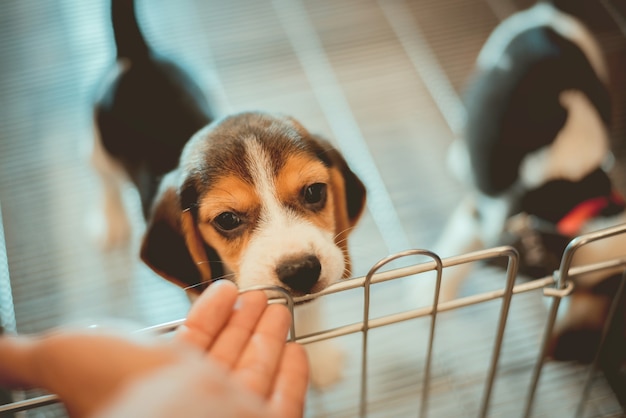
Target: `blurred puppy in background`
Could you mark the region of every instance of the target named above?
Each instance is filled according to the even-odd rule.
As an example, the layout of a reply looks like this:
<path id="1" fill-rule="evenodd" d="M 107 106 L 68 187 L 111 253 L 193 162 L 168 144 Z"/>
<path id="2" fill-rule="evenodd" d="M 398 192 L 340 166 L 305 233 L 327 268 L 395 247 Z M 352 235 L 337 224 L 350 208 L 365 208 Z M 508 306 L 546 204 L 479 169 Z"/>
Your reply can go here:
<path id="1" fill-rule="evenodd" d="M 601 50 L 589 30 L 565 9 L 577 2 L 565 0 L 539 3 L 504 20 L 492 33 L 481 51 L 465 96 L 467 119 L 463 138 L 453 143 L 449 156 L 450 169 L 467 187 L 467 195 L 450 219 L 435 249 L 443 257 L 503 244 L 513 244 L 521 254 L 520 272 L 532 278 L 546 277 L 558 268 L 565 247 L 572 238 L 583 233 L 626 222 L 625 200 L 613 186 L 607 171 L 612 160 L 609 137 L 611 106 L 608 71 Z M 564 314 L 557 323 L 549 355 L 560 360 L 590 360 L 596 351 L 601 330 L 620 278 L 597 274 L 576 279 L 576 289 Z M 575 265 L 626 255 L 626 233 L 587 247 L 575 258 Z M 455 269 L 444 275 L 441 300 L 453 299 L 467 272 L 466 267 Z M 624 314 L 620 313 L 617 318 L 618 338 L 610 345 L 614 354 L 624 357 Z"/>

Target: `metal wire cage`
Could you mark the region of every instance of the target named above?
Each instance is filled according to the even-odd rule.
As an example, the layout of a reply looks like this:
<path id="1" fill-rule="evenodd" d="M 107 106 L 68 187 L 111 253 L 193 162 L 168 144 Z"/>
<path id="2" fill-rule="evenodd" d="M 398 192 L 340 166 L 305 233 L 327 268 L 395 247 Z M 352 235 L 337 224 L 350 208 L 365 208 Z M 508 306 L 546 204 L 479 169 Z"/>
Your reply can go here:
<path id="1" fill-rule="evenodd" d="M 360 303 L 360 312 L 355 321 L 329 327 L 307 335 L 299 335 L 297 329 L 292 329 L 290 338 L 306 345 L 349 336 L 358 336 L 351 348 L 355 372 L 348 375 L 343 387 L 347 395 L 339 401 L 332 396 L 339 390 L 324 392 L 312 390 L 309 399 L 308 416 L 458 416 L 622 416 L 623 412 L 598 370 L 598 364 L 610 326 L 626 288 L 626 249 L 620 257 L 591 264 L 572 266 L 575 254 L 592 243 L 626 233 L 625 224 L 577 237 L 570 242 L 563 255 L 559 269 L 554 274 L 538 280 L 519 282 L 518 277 L 519 254 L 511 247 L 500 247 L 443 259 L 432 252 L 424 250 L 409 250 L 389 256 L 375 264 L 365 276 L 345 281 L 332 286 L 315 296 L 321 298 L 339 296 L 355 291 Z M 622 279 L 615 295 L 602 333 L 600 345 L 591 364 L 585 366 L 570 364 L 549 365 L 546 361 L 547 344 L 556 321 L 560 304 L 571 294 L 578 277 L 599 271 L 622 274 Z M 443 348 L 436 347 L 435 343 L 447 318 L 441 318 L 449 313 L 488 304 L 493 307 L 488 314 L 494 316 L 492 337 L 482 346 L 486 356 L 486 372 L 468 380 L 472 390 L 456 391 L 438 381 L 437 363 L 446 363 L 449 358 L 441 353 L 455 353 L 462 358 L 458 363 L 471 364 L 473 358 L 448 339 L 442 338 Z M 404 367 L 403 374 L 412 376 L 412 383 L 401 382 L 384 390 L 376 382 L 380 351 L 397 358 L 401 355 L 385 348 L 377 351 L 371 336 L 378 330 L 386 330 L 383 340 L 400 340 L 405 333 L 394 328 L 397 324 L 413 322 L 425 318 L 424 326 L 412 328 L 423 346 L 423 351 L 413 347 L 414 354 L 420 357 L 418 368 Z M 511 306 L 524 295 L 537 292 L 550 299 L 549 306 L 540 313 L 545 317 L 541 329 L 536 330 L 542 337 L 531 342 L 537 349 L 524 357 L 528 360 L 503 366 L 502 362 L 505 334 L 515 334 L 519 331 L 511 321 Z M 439 303 L 441 283 L 448 268 L 503 257 L 507 262 L 504 285 L 498 288 Z M 405 279 L 415 281 L 425 274 L 434 274 L 432 294 L 425 306 L 376 315 L 374 302 L 380 287 Z M 53 394 L 0 406 L 0 415 L 41 407 L 59 401 Z M 165 333 L 175 330 L 184 320 L 179 320 L 147 328 L 141 331 Z M 312 297 L 292 299 L 283 291 L 283 297 L 293 314 L 294 302 L 300 302 Z M 417 257 L 428 260 L 389 268 L 399 261 Z M 448 407 L 460 398 L 468 398 L 461 403 L 464 412 L 454 412 Z M 539 394 L 555 391 L 557 402 L 541 399 Z M 520 374 L 502 369 L 524 369 L 525 377 L 520 379 Z M 570 386 L 567 396 L 554 387 Z M 514 391 L 516 401 L 511 401 L 511 396 L 494 395 Z M 327 405 L 322 413 L 317 409 L 320 403 Z M 459 334 L 459 326 L 452 332 Z M 379 292 L 387 298 L 384 289 Z M 515 347 L 515 342 L 507 345 Z"/>

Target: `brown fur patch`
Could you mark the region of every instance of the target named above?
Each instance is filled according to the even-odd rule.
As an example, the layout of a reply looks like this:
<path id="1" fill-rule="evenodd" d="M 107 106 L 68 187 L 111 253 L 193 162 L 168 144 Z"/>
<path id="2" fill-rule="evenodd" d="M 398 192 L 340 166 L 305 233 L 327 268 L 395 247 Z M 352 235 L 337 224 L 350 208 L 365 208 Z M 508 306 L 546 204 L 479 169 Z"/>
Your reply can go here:
<path id="1" fill-rule="evenodd" d="M 218 180 L 201 199 L 199 206 L 199 225 L 200 233 L 205 242 L 216 250 L 222 259 L 223 264 L 236 270 L 242 253 L 245 249 L 251 237 L 251 233 L 257 220 L 261 204 L 259 197 L 254 187 L 248 183 L 235 176 L 227 176 Z M 235 212 L 244 218 L 247 225 L 241 232 L 233 236 L 226 236 L 215 229 L 213 222 L 216 217 L 225 212 Z"/>
<path id="2" fill-rule="evenodd" d="M 297 209 L 299 214 L 304 217 L 316 226 L 331 232 L 334 231 L 335 225 L 333 216 L 334 208 L 334 201 L 331 191 L 333 187 L 327 167 L 318 160 L 314 160 L 305 155 L 296 155 L 288 158 L 285 162 L 276 179 L 276 183 L 277 195 L 282 203 Z M 306 209 L 302 200 L 302 193 L 304 189 L 315 183 L 322 183 L 327 185 L 328 194 L 326 203 L 323 209 L 317 212 Z"/>
<path id="3" fill-rule="evenodd" d="M 332 193 L 336 203 L 334 207 L 335 233 L 335 243 L 343 251 L 346 264 L 344 272 L 344 278 L 351 276 L 351 260 L 349 256 L 347 239 L 353 227 L 353 222 L 349 219 L 346 199 L 344 197 L 346 194 L 344 177 L 338 169 L 333 168 L 330 173 L 333 185 Z"/>

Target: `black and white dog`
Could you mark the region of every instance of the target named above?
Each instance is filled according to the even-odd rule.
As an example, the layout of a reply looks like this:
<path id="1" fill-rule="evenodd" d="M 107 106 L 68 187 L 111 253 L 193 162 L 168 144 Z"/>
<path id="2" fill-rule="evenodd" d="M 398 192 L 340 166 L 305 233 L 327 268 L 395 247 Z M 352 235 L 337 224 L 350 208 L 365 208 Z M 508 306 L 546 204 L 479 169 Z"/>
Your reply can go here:
<path id="1" fill-rule="evenodd" d="M 93 162 L 103 181 L 105 218 L 108 229 L 105 240 L 110 247 L 129 236 L 129 225 L 121 200 L 120 187 L 130 178 L 139 193 L 146 222 L 140 253 L 141 259 L 159 275 L 185 289 L 192 300 L 214 280 L 229 279 L 243 289 L 258 286 L 280 286 L 295 297 L 317 293 L 351 274 L 347 238 L 364 211 L 366 195 L 365 186 L 347 164 L 341 153 L 327 140 L 311 132 L 292 117 L 261 112 L 243 112 L 216 119 L 199 85 L 177 64 L 152 49 L 145 40 L 138 24 L 133 0 L 111 0 L 111 16 L 117 56 L 110 75 L 106 78 L 94 111 L 96 132 L 93 150 Z M 328 341 L 307 345 L 313 384 L 318 387 L 328 386 L 341 378 L 343 354 Z M 296 329 L 299 336 L 319 331 L 322 315 L 319 301 L 311 301 L 296 308 Z"/>
<path id="2" fill-rule="evenodd" d="M 468 195 L 453 214 L 435 249 L 443 257 L 503 244 L 512 244 L 521 252 L 521 273 L 533 278 L 545 277 L 557 268 L 566 245 L 574 237 L 583 233 L 626 222 L 625 200 L 614 188 L 607 173 L 611 160 L 609 133 L 611 106 L 608 71 L 601 51 L 594 37 L 582 23 L 555 1 L 539 3 L 506 19 L 494 30 L 481 51 L 465 97 L 467 115 L 464 136 L 451 147 L 449 164 L 456 176 L 467 184 Z M 595 276 L 580 281 L 564 316 L 557 325 L 550 355 L 559 359 L 589 360 L 597 346 L 598 336 L 618 279 Z M 626 234 L 585 250 L 575 262 L 581 263 L 626 254 Z M 459 269 L 444 277 L 441 299 L 453 299 L 468 270 Z"/>

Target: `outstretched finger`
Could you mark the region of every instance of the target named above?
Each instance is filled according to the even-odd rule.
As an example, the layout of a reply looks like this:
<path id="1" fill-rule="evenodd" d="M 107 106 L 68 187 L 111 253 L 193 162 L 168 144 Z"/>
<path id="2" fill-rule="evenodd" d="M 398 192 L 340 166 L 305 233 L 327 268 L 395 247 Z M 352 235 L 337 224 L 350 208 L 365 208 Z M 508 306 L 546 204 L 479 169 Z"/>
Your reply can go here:
<path id="1" fill-rule="evenodd" d="M 309 380 L 309 364 L 305 349 L 300 345 L 296 343 L 289 343 L 285 348 L 283 356 L 280 363 L 274 385 L 269 399 L 270 407 L 276 416 L 287 418 L 299 418 L 303 416 L 304 411 L 306 394 Z"/>
<path id="2" fill-rule="evenodd" d="M 209 350 L 211 358 L 229 369 L 235 366 L 238 360 L 241 356 L 255 330 L 257 324 L 267 306 L 267 297 L 263 291 L 252 291 L 241 294 L 238 299 L 233 310 L 233 314 Z"/>
<path id="3" fill-rule="evenodd" d="M 271 305 L 266 308 L 246 346 L 235 368 L 235 374 L 240 381 L 251 390 L 261 396 L 267 397 L 270 392 L 282 358 L 291 321 L 291 316 L 287 308 L 282 305 Z"/>
<path id="4" fill-rule="evenodd" d="M 233 308 L 238 296 L 238 290 L 235 284 L 226 280 L 220 280 L 210 285 L 199 297 L 192 306 L 185 322 L 178 330 L 175 336 L 176 340 L 190 344 L 200 349 L 205 350 L 211 346 L 233 313 Z"/>

